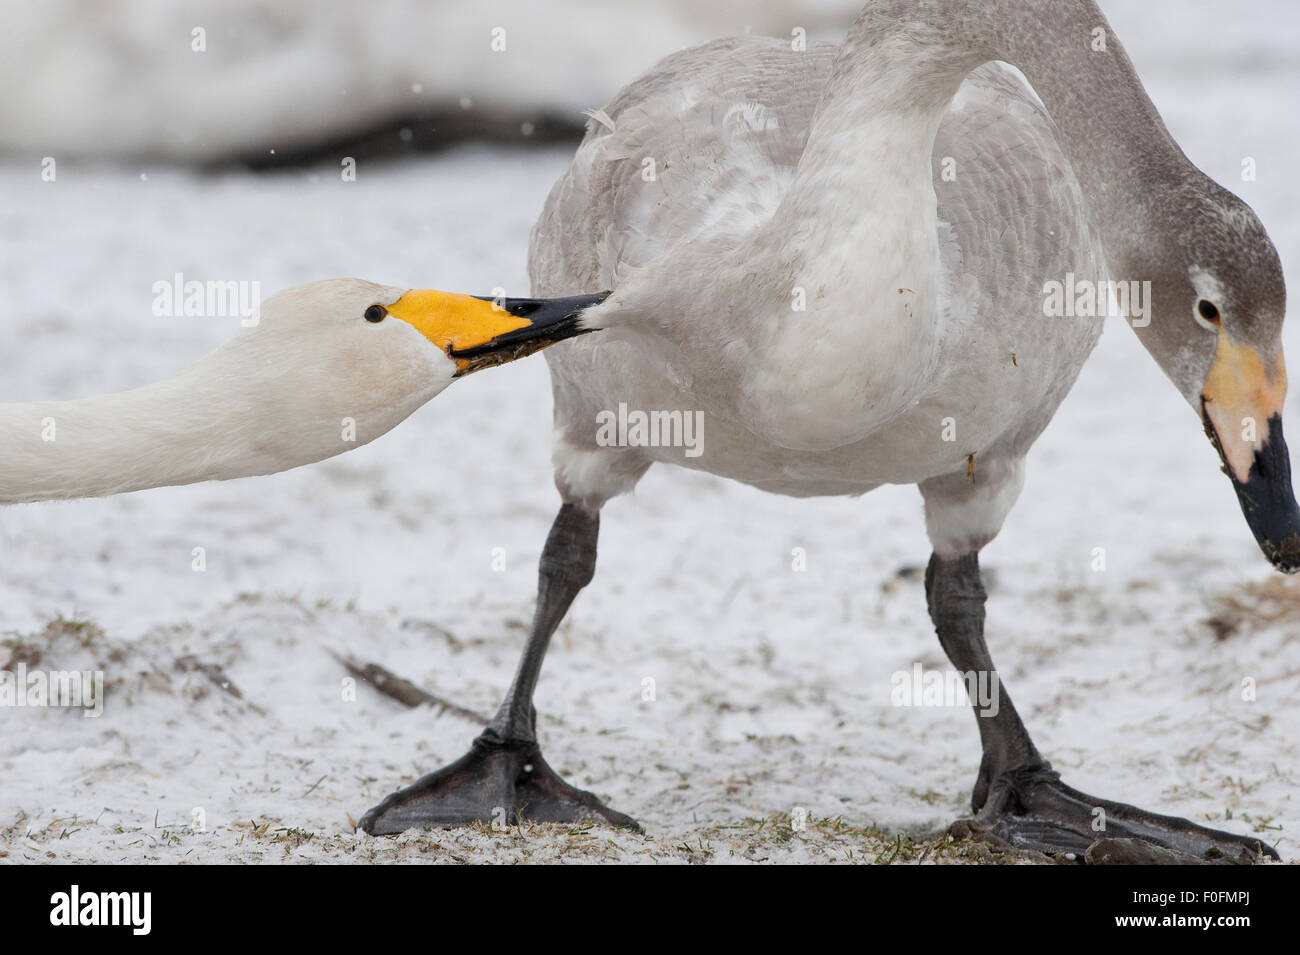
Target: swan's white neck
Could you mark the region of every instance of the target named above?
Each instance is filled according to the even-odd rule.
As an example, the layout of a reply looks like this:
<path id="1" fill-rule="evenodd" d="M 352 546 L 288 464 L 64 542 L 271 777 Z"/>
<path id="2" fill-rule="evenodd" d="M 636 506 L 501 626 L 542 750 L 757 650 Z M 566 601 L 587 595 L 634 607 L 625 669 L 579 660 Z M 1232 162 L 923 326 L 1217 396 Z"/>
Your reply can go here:
<path id="1" fill-rule="evenodd" d="M 275 446 L 259 446 L 256 435 L 257 410 L 239 394 L 221 393 L 210 387 L 203 362 L 168 380 L 127 392 L 70 401 L 0 405 L 0 504 L 100 496 L 155 487 L 223 479 L 275 471 L 282 455 Z"/>
<path id="2" fill-rule="evenodd" d="M 301 361 L 281 343 L 260 339 L 250 330 L 242 330 L 233 339 L 186 370 L 166 380 L 127 392 L 69 401 L 0 405 L 0 504 L 100 496 L 150 488 L 273 473 L 312 463 L 365 444 L 400 422 L 429 396 L 416 393 L 395 396 L 379 388 L 342 387 L 334 376 L 352 372 L 344 355 L 336 368 L 324 369 L 309 361 Z"/>

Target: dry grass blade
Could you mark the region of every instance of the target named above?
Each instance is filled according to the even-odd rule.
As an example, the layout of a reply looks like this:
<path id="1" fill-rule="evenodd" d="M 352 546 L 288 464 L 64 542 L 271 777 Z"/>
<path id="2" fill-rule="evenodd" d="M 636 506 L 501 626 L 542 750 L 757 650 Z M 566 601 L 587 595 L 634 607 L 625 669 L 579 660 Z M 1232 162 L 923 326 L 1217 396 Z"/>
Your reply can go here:
<path id="1" fill-rule="evenodd" d="M 353 675 L 373 686 L 378 691 L 409 707 L 413 707 L 428 704 L 439 708 L 440 713 L 451 713 L 482 725 L 489 723 L 490 719 L 472 710 L 437 696 L 375 663 L 365 663 L 351 656 L 330 651 L 331 655 Z"/>

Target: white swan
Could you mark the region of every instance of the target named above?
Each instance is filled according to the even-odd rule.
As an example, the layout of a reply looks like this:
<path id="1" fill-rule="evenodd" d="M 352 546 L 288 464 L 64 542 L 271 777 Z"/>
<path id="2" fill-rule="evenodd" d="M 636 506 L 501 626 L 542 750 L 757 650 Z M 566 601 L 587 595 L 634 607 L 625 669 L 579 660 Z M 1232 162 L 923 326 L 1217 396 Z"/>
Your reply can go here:
<path id="1" fill-rule="evenodd" d="M 497 715 L 466 756 L 382 801 L 360 823 L 371 834 L 489 819 L 500 809 L 545 821 L 596 816 L 623 826 L 636 823 L 558 778 L 541 757 L 531 699 L 550 636 L 594 570 L 600 507 L 634 485 L 654 461 L 698 468 L 791 496 L 858 494 L 887 483 L 919 485 L 934 553 L 926 577 L 927 602 L 941 642 L 956 670 L 991 675 L 977 553 L 996 535 L 1020 491 L 1026 452 L 1054 414 L 1101 333 L 1108 280 L 1138 283 L 1126 310 L 1143 344 L 1187 400 L 1219 449 L 1251 526 L 1270 561 L 1286 572 L 1300 567 L 1300 525 L 1279 418 L 1287 385 L 1279 339 L 1286 296 L 1278 256 L 1254 212 L 1191 165 L 1169 135 L 1094 0 L 872 0 L 839 48 L 749 37 L 715 42 L 669 57 L 598 111 L 568 173 L 556 184 L 533 234 L 530 266 L 535 295 L 614 288 L 583 322 L 607 330 L 548 351 L 556 402 L 555 471 L 564 502 L 542 554 L 537 614 L 517 675 Z M 975 829 L 1022 848 L 1165 860 L 1276 853 L 1259 841 L 1081 794 L 1060 782 L 1004 694 L 996 715 L 978 719 L 983 752 L 972 800 Z M 704 412 L 707 428 L 699 457 L 665 446 L 603 447 L 598 416 L 622 405 L 644 411 Z M 1052 282 L 1070 290 L 1068 314 L 1047 318 Z M 1031 90 L 993 60 L 1020 67 Z"/>
<path id="2" fill-rule="evenodd" d="M 518 358 L 577 333 L 580 310 L 603 299 L 600 294 L 545 302 L 525 299 L 488 300 L 428 290 L 408 290 L 352 279 L 320 281 L 279 292 L 261 305 L 258 319 L 193 366 L 164 381 L 122 393 L 75 400 L 0 405 L 0 504 L 99 496 L 148 488 L 279 472 L 343 453 L 381 436 L 461 375 Z"/>

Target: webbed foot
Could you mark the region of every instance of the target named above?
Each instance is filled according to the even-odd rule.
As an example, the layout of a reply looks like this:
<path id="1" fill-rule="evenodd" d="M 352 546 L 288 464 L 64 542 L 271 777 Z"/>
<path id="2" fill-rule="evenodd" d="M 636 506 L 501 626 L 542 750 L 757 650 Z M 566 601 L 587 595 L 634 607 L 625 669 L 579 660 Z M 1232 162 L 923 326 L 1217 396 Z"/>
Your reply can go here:
<path id="1" fill-rule="evenodd" d="M 1122 803 L 1090 796 L 1064 784 L 1049 765 L 1005 771 L 992 781 L 980 809 L 967 824 L 972 835 L 991 835 L 999 842 L 1017 849 L 1037 851 L 1053 857 L 1073 852 L 1082 861 L 1098 864 L 1249 864 L 1259 861 L 1280 859 L 1276 851 L 1260 839 L 1207 828 L 1181 818 L 1156 814 Z"/>
<path id="2" fill-rule="evenodd" d="M 391 794 L 362 817 L 358 826 L 370 835 L 390 835 L 412 828 L 465 826 L 477 822 L 517 825 L 521 818 L 536 822 L 573 823 L 591 821 L 642 831 L 633 818 L 608 808 L 593 795 L 570 785 L 547 764 L 536 741 L 504 741 L 489 731 L 476 738 L 469 753 L 445 767 L 423 777 L 410 786 Z"/>

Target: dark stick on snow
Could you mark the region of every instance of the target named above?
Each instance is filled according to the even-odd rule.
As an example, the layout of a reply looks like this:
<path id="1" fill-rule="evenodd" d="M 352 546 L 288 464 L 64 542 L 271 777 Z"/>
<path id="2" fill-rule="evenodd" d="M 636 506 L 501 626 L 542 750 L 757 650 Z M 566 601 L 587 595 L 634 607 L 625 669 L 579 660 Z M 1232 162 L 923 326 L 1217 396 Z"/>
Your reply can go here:
<path id="1" fill-rule="evenodd" d="M 440 713 L 451 713 L 484 726 L 491 720 L 472 710 L 432 694 L 418 686 L 375 663 L 364 663 L 353 657 L 329 651 L 333 657 L 353 675 L 373 686 L 378 691 L 409 707 L 415 707 L 428 704 L 439 708 Z"/>
<path id="2" fill-rule="evenodd" d="M 193 655 L 186 655 L 176 659 L 174 665 L 176 670 L 182 672 L 196 672 L 200 673 L 221 690 L 237 699 L 243 699 L 242 693 L 217 664 L 204 662 Z"/>
<path id="3" fill-rule="evenodd" d="M 246 699 L 241 691 L 230 679 L 219 665 L 202 661 L 192 654 L 181 656 L 174 661 L 175 671 L 199 673 L 206 677 L 210 682 L 225 693 L 238 700 L 263 717 L 268 714 L 264 708 Z"/>

